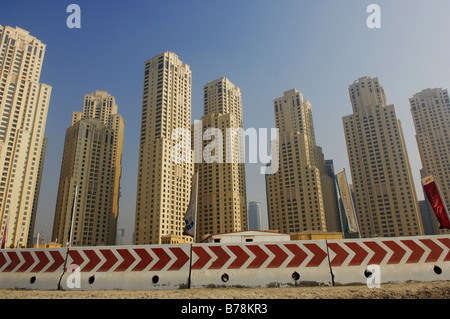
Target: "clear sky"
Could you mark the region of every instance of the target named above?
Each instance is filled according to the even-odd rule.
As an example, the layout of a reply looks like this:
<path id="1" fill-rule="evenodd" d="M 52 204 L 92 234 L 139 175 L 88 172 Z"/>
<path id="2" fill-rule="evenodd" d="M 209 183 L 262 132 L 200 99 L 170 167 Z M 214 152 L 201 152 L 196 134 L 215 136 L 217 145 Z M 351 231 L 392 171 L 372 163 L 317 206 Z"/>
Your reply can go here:
<path id="1" fill-rule="evenodd" d="M 418 197 L 423 198 L 419 177 L 420 163 L 408 98 L 426 88 L 450 88 L 450 45 L 448 36 L 450 31 L 450 1 L 446 0 L 316 0 L 230 0 L 226 1 L 206 0 L 153 1 L 147 0 L 110 1 L 100 0 L 0 0 L 0 24 L 23 28 L 46 44 L 47 48 L 40 82 L 53 86 L 45 134 L 49 138 L 35 231 L 41 231 L 46 241 L 50 239 L 56 202 L 65 131 L 70 125 L 72 111 L 81 111 L 84 95 L 99 90 L 104 90 L 115 96 L 119 112 L 126 119 L 123 158 L 122 196 L 120 200 L 119 227 L 126 227 L 126 242 L 130 243 L 134 224 L 139 135 L 144 65 L 146 60 L 164 51 L 174 51 L 192 69 L 192 122 L 203 115 L 203 85 L 225 75 L 242 90 L 244 128 L 274 128 L 273 99 L 281 97 L 284 91 L 297 88 L 312 105 L 317 145 L 322 147 L 326 159 L 333 159 L 336 173 L 345 168 L 351 179 L 341 117 L 352 113 L 347 87 L 361 76 L 378 77 L 386 92 L 388 103 L 394 105 L 402 124 Z M 266 210 L 264 177 L 258 173 L 260 164 L 247 165 L 247 201 L 261 201 L 264 215 Z M 68 29 L 66 7 L 73 2 L 81 7 L 81 29 Z M 373 2 L 381 7 L 381 29 L 368 29 L 366 7 Z"/>

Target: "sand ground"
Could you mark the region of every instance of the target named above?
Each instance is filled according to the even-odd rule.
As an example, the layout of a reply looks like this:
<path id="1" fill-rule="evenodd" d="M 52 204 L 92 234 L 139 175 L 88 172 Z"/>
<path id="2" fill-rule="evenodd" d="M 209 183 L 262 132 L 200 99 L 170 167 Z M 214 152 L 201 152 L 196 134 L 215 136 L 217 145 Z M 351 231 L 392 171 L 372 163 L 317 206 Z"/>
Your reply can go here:
<path id="1" fill-rule="evenodd" d="M 0 289 L 0 299 L 190 299 L 307 299 L 420 299 L 450 299 L 450 281 L 439 281 L 437 282 L 423 282 L 399 284 L 385 284 L 378 288 L 369 288 L 364 285 L 359 286 L 313 287 L 269 288 L 231 288 L 197 289 L 163 290 L 130 291 L 116 290 L 86 291 L 49 291 L 27 290 L 12 290 Z"/>

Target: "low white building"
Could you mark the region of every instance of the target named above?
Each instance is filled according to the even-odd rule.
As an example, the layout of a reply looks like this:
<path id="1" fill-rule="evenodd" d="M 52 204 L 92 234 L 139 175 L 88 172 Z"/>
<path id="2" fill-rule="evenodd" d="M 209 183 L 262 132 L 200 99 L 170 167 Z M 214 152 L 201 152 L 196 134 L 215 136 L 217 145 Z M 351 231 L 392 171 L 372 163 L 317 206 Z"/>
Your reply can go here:
<path id="1" fill-rule="evenodd" d="M 220 234 L 210 235 L 203 240 L 203 242 L 210 243 L 237 243 L 260 242 L 271 242 L 290 241 L 290 235 L 285 233 L 272 232 L 268 231 L 240 231 L 238 232 L 226 233 Z"/>

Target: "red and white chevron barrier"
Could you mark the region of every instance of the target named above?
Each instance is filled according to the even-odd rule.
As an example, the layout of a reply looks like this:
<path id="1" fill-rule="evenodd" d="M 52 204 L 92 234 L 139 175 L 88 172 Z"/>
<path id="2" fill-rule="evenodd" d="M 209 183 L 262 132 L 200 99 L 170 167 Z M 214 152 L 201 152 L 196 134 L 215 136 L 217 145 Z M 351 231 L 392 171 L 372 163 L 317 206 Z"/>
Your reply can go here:
<path id="1" fill-rule="evenodd" d="M 133 290 L 217 287 L 275 287 L 309 285 L 377 284 L 422 281 L 450 280 L 450 236 L 446 235 L 434 236 L 316 241 L 299 241 L 252 243 L 162 245 L 94 247 L 84 247 L 52 249 L 15 249 L 0 250 L 0 289 L 34 289 L 49 290 L 62 289 L 66 290 L 123 289 Z"/>
<path id="2" fill-rule="evenodd" d="M 264 287 L 295 286 L 300 284 L 325 285 L 331 285 L 331 278 L 325 242 L 297 242 L 245 244 L 193 244 L 191 284 L 191 288 L 214 287 Z"/>
<path id="3" fill-rule="evenodd" d="M 66 269 L 61 282 L 62 289 L 81 289 L 86 290 L 109 289 L 125 289 L 134 290 L 157 289 L 171 289 L 184 288 L 188 286 L 190 262 L 190 245 L 163 245 L 161 246 L 131 246 L 70 248 Z"/>
<path id="4" fill-rule="evenodd" d="M 17 289 L 31 289 L 54 290 L 58 289 L 58 283 L 64 269 L 63 265 L 65 260 L 66 249 L 10 249 L 6 250 L 0 250 L 0 288 Z"/>
<path id="5" fill-rule="evenodd" d="M 357 283 L 366 283 L 371 280 L 378 281 L 379 284 L 386 283 L 394 283 L 416 281 L 427 281 L 450 280 L 450 238 L 446 236 L 425 236 L 421 237 L 386 238 L 331 241 L 326 242 L 329 250 L 330 265 L 334 278 L 334 285 Z M 378 268 L 376 278 L 370 278 L 374 268 Z"/>

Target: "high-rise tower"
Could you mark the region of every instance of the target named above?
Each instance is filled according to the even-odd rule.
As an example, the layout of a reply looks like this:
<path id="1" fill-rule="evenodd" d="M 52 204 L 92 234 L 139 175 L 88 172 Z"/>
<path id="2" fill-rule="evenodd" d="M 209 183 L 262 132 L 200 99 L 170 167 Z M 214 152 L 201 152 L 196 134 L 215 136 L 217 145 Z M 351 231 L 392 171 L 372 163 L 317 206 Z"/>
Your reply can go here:
<path id="1" fill-rule="evenodd" d="M 243 153 L 242 135 L 238 132 L 243 132 L 242 98 L 240 89 L 226 78 L 223 77 L 204 85 L 204 115 L 201 119 L 201 131 L 203 138 L 202 151 L 208 144 L 212 143 L 216 146 L 211 150 L 213 154 L 203 151 L 203 155 L 211 155 L 211 159 L 205 158 L 195 163 L 195 168 L 199 173 L 199 186 L 197 239 L 201 239 L 204 235 L 240 231 L 247 229 L 247 211 L 245 173 L 245 164 L 241 157 Z M 219 136 L 209 137 L 209 129 L 216 129 Z M 196 124 L 193 128 L 195 136 Z M 197 147 L 195 141 L 193 146 Z"/>
<path id="2" fill-rule="evenodd" d="M 353 107 L 353 114 L 343 117 L 343 122 L 355 198 L 355 206 L 361 237 L 381 237 L 410 236 L 424 234 L 421 220 L 409 162 L 400 122 L 397 118 L 394 105 L 387 105 L 385 92 L 377 78 L 363 77 L 354 82 L 349 88 L 350 99 Z"/>
<path id="3" fill-rule="evenodd" d="M 268 205 L 269 229 L 290 233 L 299 232 L 309 230 L 316 230 L 327 231 L 326 219 L 324 206 L 320 164 L 323 165 L 323 158 L 318 157 L 322 154 L 320 149 L 316 146 L 311 105 L 309 101 L 303 100 L 303 95 L 298 90 L 294 89 L 285 92 L 283 97 L 274 100 L 274 106 L 276 126 L 279 130 L 279 170 L 274 174 L 266 176 L 266 190 Z"/>
<path id="4" fill-rule="evenodd" d="M 46 45 L 23 29 L 0 26 L 0 171 L 0 236 L 7 236 L 6 247 L 25 247 L 30 246 L 33 235 L 35 218 L 39 194 L 39 189 L 45 154 L 46 144 L 44 138 L 44 134 L 51 91 L 51 86 L 39 83 Z"/>
<path id="5" fill-rule="evenodd" d="M 194 165 L 191 160 L 177 162 L 173 160 L 172 152 L 178 141 L 171 138 L 173 131 L 177 129 L 184 129 L 190 132 L 191 126 L 191 71 L 189 66 L 181 61 L 175 53 L 165 52 L 145 62 L 139 157 L 138 170 L 134 244 L 160 244 L 162 236 L 172 235 L 182 237 L 184 226 L 184 217 L 190 201 L 191 185 Z"/>
<path id="6" fill-rule="evenodd" d="M 53 229 L 52 239 L 64 243 L 69 242 L 69 233 L 71 221 L 73 198 L 77 194 L 72 233 L 73 233 L 71 245 L 78 246 L 114 245 L 115 241 L 119 208 L 120 185 L 124 127 L 124 121 L 121 115 L 117 113 L 117 105 L 114 97 L 104 91 L 98 91 L 85 96 L 82 112 L 73 112 L 71 127 L 67 128 L 60 177 Z"/>
<path id="7" fill-rule="evenodd" d="M 416 138 L 423 167 L 423 176 L 433 175 L 439 186 L 444 201 L 449 209 L 450 201 L 450 100 L 449 95 L 447 90 L 438 88 L 434 89 L 427 89 L 414 95 L 410 100 L 411 110 L 416 132 Z M 449 229 L 440 229 L 439 233 L 449 233 Z"/>

